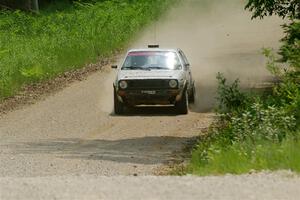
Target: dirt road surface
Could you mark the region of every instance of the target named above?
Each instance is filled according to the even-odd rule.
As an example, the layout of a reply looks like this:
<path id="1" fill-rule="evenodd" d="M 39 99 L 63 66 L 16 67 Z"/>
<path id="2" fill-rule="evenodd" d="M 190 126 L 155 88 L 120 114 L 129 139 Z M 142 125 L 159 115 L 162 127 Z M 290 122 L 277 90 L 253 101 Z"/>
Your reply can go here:
<path id="1" fill-rule="evenodd" d="M 1 161 L 0 176 L 31 176 L 91 174 L 112 176 L 113 175 L 131 175 L 135 174 L 148 175 L 153 174 L 154 169 L 160 165 L 166 163 L 171 157 L 173 151 L 181 149 L 183 144 L 199 134 L 202 129 L 207 127 L 211 119 L 212 114 L 198 113 L 192 113 L 187 116 L 176 116 L 171 109 L 139 109 L 126 116 L 116 116 L 112 114 L 111 102 L 103 102 L 103 95 L 108 96 L 108 100 L 112 100 L 112 87 L 102 88 L 101 85 L 106 82 L 110 72 L 104 71 L 91 76 L 85 81 L 76 83 L 47 99 L 32 106 L 10 113 L 2 118 L 0 127 L 1 137 Z"/>
<path id="2" fill-rule="evenodd" d="M 137 47 L 156 42 L 166 47 L 180 47 L 186 52 L 193 66 L 194 77 L 197 82 L 197 101 L 188 115 L 176 115 L 171 108 L 150 108 L 136 109 L 124 116 L 115 116 L 112 112 L 112 84 L 115 74 L 108 66 L 104 67 L 102 71 L 89 76 L 86 80 L 73 83 L 66 88 L 35 104 L 18 109 L 0 117 L 0 199 L 152 199 L 258 199 L 296 199 L 300 178 L 274 174 L 247 176 L 234 176 L 199 178 L 193 177 L 153 177 L 164 164 L 174 161 L 174 152 L 180 151 L 184 145 L 198 136 L 203 129 L 207 128 L 213 119 L 213 114 L 209 112 L 214 103 L 215 91 L 215 73 L 221 71 L 231 79 L 239 77 L 243 84 L 258 83 L 269 75 L 264 68 L 265 60 L 260 53 L 261 46 L 278 48 L 278 41 L 282 34 L 279 25 L 282 21 L 275 18 L 270 18 L 263 21 L 250 21 L 250 14 L 244 11 L 242 4 L 226 2 L 223 6 L 216 0 L 204 5 L 196 1 L 186 1 L 181 5 L 175 8 L 161 21 L 144 31 L 132 47 Z"/>

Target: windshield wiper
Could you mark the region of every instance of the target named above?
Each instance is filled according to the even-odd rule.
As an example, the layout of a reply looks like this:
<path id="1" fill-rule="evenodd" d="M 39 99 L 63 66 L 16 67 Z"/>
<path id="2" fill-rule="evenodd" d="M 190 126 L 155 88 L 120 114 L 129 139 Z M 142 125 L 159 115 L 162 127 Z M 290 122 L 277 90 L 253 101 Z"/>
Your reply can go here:
<path id="1" fill-rule="evenodd" d="M 125 69 L 136 70 L 149 70 L 151 69 L 142 67 L 134 66 L 130 66 L 128 67 L 124 67 L 121 69 Z"/>
<path id="2" fill-rule="evenodd" d="M 168 69 L 170 68 L 156 66 L 150 66 L 147 68 L 152 69 Z"/>

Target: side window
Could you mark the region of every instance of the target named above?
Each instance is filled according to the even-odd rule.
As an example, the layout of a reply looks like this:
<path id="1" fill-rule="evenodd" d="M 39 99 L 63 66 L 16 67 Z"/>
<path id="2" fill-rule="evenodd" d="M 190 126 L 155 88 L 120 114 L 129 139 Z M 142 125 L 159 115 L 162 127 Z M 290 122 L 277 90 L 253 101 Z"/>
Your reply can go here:
<path id="1" fill-rule="evenodd" d="M 183 54 L 185 53 L 181 51 L 181 53 L 184 59 L 187 64 L 190 64 L 185 54 Z"/>
<path id="2" fill-rule="evenodd" d="M 189 63 L 185 55 L 182 51 L 179 51 L 180 57 L 182 58 L 184 66 L 184 69 L 187 70 L 189 66 Z"/>

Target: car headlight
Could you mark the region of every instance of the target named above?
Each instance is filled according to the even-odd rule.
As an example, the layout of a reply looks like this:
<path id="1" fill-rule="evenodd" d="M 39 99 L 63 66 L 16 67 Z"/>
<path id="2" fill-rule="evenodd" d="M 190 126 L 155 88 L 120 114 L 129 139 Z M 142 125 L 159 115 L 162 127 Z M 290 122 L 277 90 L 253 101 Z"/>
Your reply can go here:
<path id="1" fill-rule="evenodd" d="M 123 80 L 124 81 L 120 81 L 119 84 L 120 88 L 122 89 L 126 89 L 128 87 L 128 83 L 127 82 Z"/>
<path id="2" fill-rule="evenodd" d="M 174 88 L 178 87 L 178 82 L 175 80 L 170 80 L 169 82 L 169 86 L 172 88 Z"/>

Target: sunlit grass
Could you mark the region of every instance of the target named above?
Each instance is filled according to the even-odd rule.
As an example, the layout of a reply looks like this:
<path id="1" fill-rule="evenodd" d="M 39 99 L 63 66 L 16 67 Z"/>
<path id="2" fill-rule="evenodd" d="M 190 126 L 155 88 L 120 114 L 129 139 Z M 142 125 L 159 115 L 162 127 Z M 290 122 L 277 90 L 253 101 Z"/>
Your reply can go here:
<path id="1" fill-rule="evenodd" d="M 239 143 L 226 147 L 210 147 L 208 153 L 207 160 L 204 161 L 202 155 L 204 148 L 198 148 L 193 151 L 191 162 L 187 168 L 187 172 L 203 176 L 204 175 L 220 175 L 228 173 L 237 174 L 247 173 L 253 170 L 257 171 L 268 170 L 283 170 L 281 169 L 291 170 L 295 172 L 300 172 L 300 141 L 296 140 L 293 138 L 289 138 L 280 143 L 275 143 L 270 141 L 266 141 L 253 145 L 247 145 Z"/>
<path id="2" fill-rule="evenodd" d="M 141 29 L 161 15 L 170 5 L 171 0 L 157 0 L 149 1 L 145 0 L 137 1 L 125 1 L 106 1 L 93 4 L 78 4 L 62 11 L 53 11 L 55 8 L 42 11 L 40 15 L 33 15 L 19 11 L 4 11 L 0 12 L 0 99 L 6 97 L 13 95 L 22 85 L 33 82 L 51 78 L 61 73 L 71 69 L 82 67 L 87 63 L 95 62 L 103 57 L 110 56 L 116 51 L 127 45 L 130 41 L 137 33 Z"/>
<path id="3" fill-rule="evenodd" d="M 268 170 L 291 170 L 295 172 L 300 172 L 300 134 L 298 120 L 299 122 L 299 105 L 300 99 L 299 86 L 289 74 L 285 74 L 284 80 L 273 88 L 271 93 L 261 94 L 250 94 L 241 92 L 237 80 L 232 84 L 228 84 L 226 79 L 220 73 L 217 78 L 219 82 L 218 93 L 218 99 L 219 103 L 217 111 L 218 117 L 217 121 L 209 128 L 207 135 L 202 137 L 193 151 L 190 163 L 186 168 L 187 172 L 200 175 L 220 175 L 228 173 L 237 174 L 247 173 L 253 170 L 257 171 Z"/>

